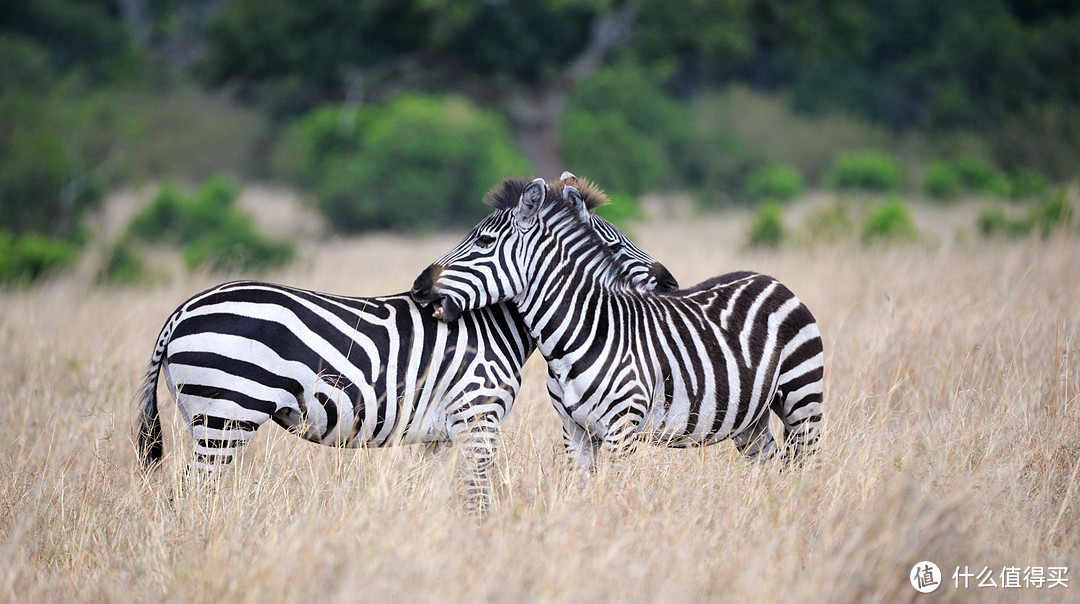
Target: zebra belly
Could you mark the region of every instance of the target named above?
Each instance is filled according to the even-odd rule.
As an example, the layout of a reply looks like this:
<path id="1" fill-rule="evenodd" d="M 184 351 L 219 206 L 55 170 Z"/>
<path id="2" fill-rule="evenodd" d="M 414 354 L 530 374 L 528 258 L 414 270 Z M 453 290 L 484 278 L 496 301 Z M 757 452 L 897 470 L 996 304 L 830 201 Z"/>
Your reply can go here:
<path id="1" fill-rule="evenodd" d="M 686 447 L 714 444 L 735 436 L 754 424 L 761 413 L 766 412 L 770 396 L 754 396 L 752 392 L 740 392 L 740 401 L 731 401 L 731 389 L 721 386 L 718 390 L 709 390 L 703 398 L 690 399 L 684 389 L 671 396 L 661 393 L 654 397 L 654 401 L 667 401 L 667 404 L 656 402 L 650 407 L 644 419 L 642 430 L 646 439 L 655 444 L 673 447 Z M 774 384 L 770 392 L 775 390 Z"/>

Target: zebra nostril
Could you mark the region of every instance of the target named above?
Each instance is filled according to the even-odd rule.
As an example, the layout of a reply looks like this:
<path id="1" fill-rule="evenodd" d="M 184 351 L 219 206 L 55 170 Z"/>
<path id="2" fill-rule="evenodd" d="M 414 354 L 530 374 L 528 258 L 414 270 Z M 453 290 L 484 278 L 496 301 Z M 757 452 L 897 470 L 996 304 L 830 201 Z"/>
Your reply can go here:
<path id="1" fill-rule="evenodd" d="M 432 264 L 420 274 L 416 279 L 409 293 L 415 302 L 425 305 L 437 300 L 440 296 L 432 291 L 435 278 L 441 269 Z"/>

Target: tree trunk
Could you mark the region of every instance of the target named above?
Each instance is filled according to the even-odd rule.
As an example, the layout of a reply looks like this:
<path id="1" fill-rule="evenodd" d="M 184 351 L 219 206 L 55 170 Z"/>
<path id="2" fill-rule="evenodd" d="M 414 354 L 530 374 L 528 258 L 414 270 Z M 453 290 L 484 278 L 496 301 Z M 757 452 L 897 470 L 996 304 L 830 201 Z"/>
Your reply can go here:
<path id="1" fill-rule="evenodd" d="M 510 107 L 516 121 L 515 136 L 520 147 L 525 153 L 532 166 L 535 175 L 547 178 L 555 178 L 568 168 L 563 162 L 559 146 L 561 121 L 568 94 L 567 87 L 555 84 L 544 87 L 536 87 L 528 98 L 520 96 L 512 100 Z"/>
<path id="2" fill-rule="evenodd" d="M 117 0 L 117 5 L 130 31 L 131 37 L 135 46 L 141 49 L 145 49 L 149 43 L 150 27 L 145 0 Z"/>
<path id="3" fill-rule="evenodd" d="M 508 103 L 514 122 L 516 139 L 532 164 L 534 174 L 546 178 L 556 178 L 569 167 L 564 165 L 559 146 L 560 127 L 568 96 L 575 86 L 596 71 L 607 56 L 629 38 L 632 22 L 638 10 L 639 0 L 629 0 L 619 8 L 595 20 L 591 29 L 589 40 L 581 52 L 555 80 L 537 85 L 530 90 L 528 96 L 517 94 Z"/>

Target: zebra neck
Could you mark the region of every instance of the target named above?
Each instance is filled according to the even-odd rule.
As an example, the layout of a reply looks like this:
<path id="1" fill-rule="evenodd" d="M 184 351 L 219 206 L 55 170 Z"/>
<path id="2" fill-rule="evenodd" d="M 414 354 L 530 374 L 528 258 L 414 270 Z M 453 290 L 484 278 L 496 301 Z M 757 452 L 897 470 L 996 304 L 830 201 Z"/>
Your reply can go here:
<path id="1" fill-rule="evenodd" d="M 515 300 L 523 320 L 545 359 L 550 361 L 578 356 L 592 345 L 598 334 L 608 332 L 606 326 L 612 321 L 611 310 L 616 303 L 616 299 L 626 295 L 619 280 L 613 278 L 602 257 L 590 262 L 568 262 L 555 266 L 530 280 L 531 287 Z"/>

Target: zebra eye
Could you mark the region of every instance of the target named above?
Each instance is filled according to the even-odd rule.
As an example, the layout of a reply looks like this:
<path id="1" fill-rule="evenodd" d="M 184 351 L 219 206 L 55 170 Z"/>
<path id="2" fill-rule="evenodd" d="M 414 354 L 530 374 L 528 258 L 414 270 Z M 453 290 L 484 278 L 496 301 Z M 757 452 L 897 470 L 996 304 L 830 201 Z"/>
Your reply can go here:
<path id="1" fill-rule="evenodd" d="M 495 239 L 492 235 L 481 235 L 476 239 L 475 243 L 478 247 L 485 248 L 490 247 L 494 243 Z"/>
<path id="2" fill-rule="evenodd" d="M 616 241 L 608 244 L 609 249 L 613 252 L 618 252 L 621 250 L 622 246 L 621 242 Z"/>

